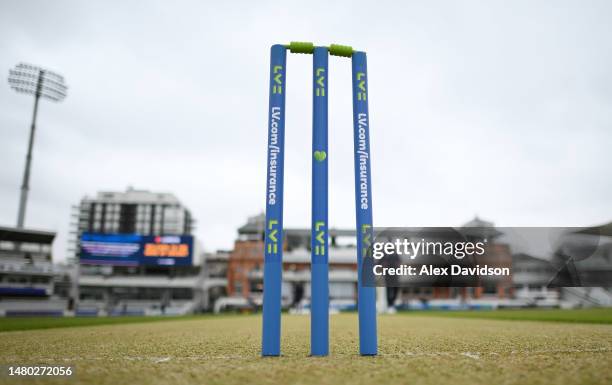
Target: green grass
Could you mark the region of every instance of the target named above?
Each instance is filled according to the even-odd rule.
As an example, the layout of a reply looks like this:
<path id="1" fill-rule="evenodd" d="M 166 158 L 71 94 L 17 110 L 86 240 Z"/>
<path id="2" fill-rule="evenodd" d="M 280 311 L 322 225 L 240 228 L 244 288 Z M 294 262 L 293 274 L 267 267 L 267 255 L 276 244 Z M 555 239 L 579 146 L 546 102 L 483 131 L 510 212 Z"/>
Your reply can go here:
<path id="1" fill-rule="evenodd" d="M 63 383 L 100 385 L 133 384 L 306 384 L 363 384 L 412 383 L 421 385 L 450 383 L 454 385 L 473 384 L 612 384 L 612 325 L 600 324 L 548 322 L 520 322 L 497 320 L 439 317 L 422 313 L 417 316 L 389 315 L 379 316 L 379 338 L 380 354 L 376 357 L 362 357 L 358 355 L 357 314 L 340 314 L 331 317 L 331 357 L 309 358 L 309 316 L 283 315 L 282 358 L 260 358 L 261 316 L 204 317 L 153 322 L 6 332 L 0 335 L 0 365 L 15 364 L 74 365 L 77 373 L 72 379 L 28 378 L 27 384 L 58 384 Z M 22 383 L 0 375 L 0 383 L 13 384 Z"/>
<path id="2" fill-rule="evenodd" d="M 0 332 L 10 331 L 57 328 L 114 324 L 151 322 L 193 318 L 195 316 L 179 317 L 170 317 L 154 316 L 150 317 L 134 316 L 127 316 L 123 317 L 10 317 L 0 318 Z"/>
<path id="3" fill-rule="evenodd" d="M 592 323 L 612 324 L 612 308 L 600 308 L 596 309 L 560 310 L 554 309 L 550 310 L 534 309 L 525 310 L 457 311 L 425 311 L 403 312 L 399 314 L 459 318 L 476 318 L 508 320 L 548 321 L 561 322 Z M 197 319 L 204 317 L 214 317 L 211 315 L 201 316 L 192 316 L 172 317 L 168 316 L 148 317 L 128 316 L 122 317 L 12 317 L 0 318 L 0 332 L 11 331 L 55 328 L 130 323 L 138 323 L 162 321 Z M 221 317 L 234 316 L 228 314 Z"/>
<path id="4" fill-rule="evenodd" d="M 475 318 L 486 319 L 509 320 L 543 321 L 558 322 L 585 323 L 591 323 L 612 324 L 612 308 L 594 308 L 592 309 L 574 309 L 570 310 L 548 309 L 529 309 L 495 310 L 461 311 L 427 311 L 405 312 L 400 314 L 419 315 L 426 315 L 439 317 L 460 318 Z"/>

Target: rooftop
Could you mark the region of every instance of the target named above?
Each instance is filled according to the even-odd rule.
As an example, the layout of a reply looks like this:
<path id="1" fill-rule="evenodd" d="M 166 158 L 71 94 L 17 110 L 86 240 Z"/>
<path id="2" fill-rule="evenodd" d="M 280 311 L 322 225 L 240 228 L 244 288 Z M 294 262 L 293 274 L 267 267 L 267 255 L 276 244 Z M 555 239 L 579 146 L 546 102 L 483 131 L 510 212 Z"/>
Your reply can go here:
<path id="1" fill-rule="evenodd" d="M 125 192 L 101 191 L 97 193 L 95 198 L 85 197 L 86 200 L 110 203 L 139 203 L 162 204 L 180 204 L 179 199 L 174 194 L 165 192 L 157 193 L 159 192 L 153 192 L 146 190 L 135 189 L 131 187 L 128 187 Z"/>
<path id="2" fill-rule="evenodd" d="M 39 230 L 27 229 L 11 227 L 6 227 L 0 226 L 0 241 L 19 242 L 35 243 L 46 244 L 52 244 L 54 238 L 56 234 L 55 232 Z"/>

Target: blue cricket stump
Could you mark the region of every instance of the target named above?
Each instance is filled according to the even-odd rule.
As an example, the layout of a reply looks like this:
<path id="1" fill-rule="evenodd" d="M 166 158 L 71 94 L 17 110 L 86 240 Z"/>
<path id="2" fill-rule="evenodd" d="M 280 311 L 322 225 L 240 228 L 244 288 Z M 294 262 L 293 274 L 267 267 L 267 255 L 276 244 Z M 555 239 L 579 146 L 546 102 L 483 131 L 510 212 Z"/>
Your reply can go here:
<path id="1" fill-rule="evenodd" d="M 265 241 L 264 246 L 264 290 L 263 315 L 262 356 L 280 356 L 281 304 L 282 274 L 282 254 L 283 236 L 282 232 L 283 210 L 284 127 L 285 123 L 285 102 L 286 48 L 282 45 L 274 45 L 271 49 L 270 74 L 270 87 L 268 131 L 268 150 L 266 204 Z"/>
<path id="2" fill-rule="evenodd" d="M 313 57 L 313 105 L 312 174 L 312 212 L 311 235 L 311 356 L 325 356 L 329 354 L 329 289 L 328 266 L 328 147 L 328 49 L 324 47 L 315 47 Z"/>
<path id="3" fill-rule="evenodd" d="M 358 261 L 358 304 L 360 355 L 377 355 L 376 287 L 363 287 L 363 262 L 366 257 L 373 238 L 372 204 L 369 132 L 367 77 L 367 61 L 365 52 L 353 52 L 352 59 L 353 105 L 355 184 L 356 214 Z"/>

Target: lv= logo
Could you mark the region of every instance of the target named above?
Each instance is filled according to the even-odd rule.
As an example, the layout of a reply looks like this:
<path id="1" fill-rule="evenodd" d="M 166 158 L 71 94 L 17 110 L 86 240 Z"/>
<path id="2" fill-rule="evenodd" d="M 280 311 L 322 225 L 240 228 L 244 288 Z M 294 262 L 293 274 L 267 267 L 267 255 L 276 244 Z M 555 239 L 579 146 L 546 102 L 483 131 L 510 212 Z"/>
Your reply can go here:
<path id="1" fill-rule="evenodd" d="M 324 234 L 325 234 L 323 229 L 325 226 L 325 222 L 321 221 L 317 221 L 315 224 L 316 237 L 315 238 L 316 243 L 315 248 L 315 255 L 324 255 L 325 253 L 325 247 L 326 247 L 324 238 Z"/>
<path id="2" fill-rule="evenodd" d="M 282 73 L 283 67 L 281 66 L 274 66 L 273 68 L 274 78 L 273 93 L 274 94 L 282 94 Z"/>
<path id="3" fill-rule="evenodd" d="M 315 93 L 316 96 L 325 96 L 325 69 L 323 68 L 317 68 L 315 72 L 316 81 L 317 87 Z"/>
<path id="4" fill-rule="evenodd" d="M 357 99 L 360 101 L 366 101 L 367 99 L 367 93 L 365 85 L 365 81 L 366 75 L 362 72 L 358 72 L 357 75 L 358 87 L 359 91 L 357 94 Z"/>

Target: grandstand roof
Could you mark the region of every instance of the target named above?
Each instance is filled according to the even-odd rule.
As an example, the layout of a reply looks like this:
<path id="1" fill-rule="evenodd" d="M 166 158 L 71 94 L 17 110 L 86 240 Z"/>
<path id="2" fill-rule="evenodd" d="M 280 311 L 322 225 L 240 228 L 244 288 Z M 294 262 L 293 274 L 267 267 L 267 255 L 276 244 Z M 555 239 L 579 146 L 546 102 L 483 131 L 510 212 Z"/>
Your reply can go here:
<path id="1" fill-rule="evenodd" d="M 23 242 L 37 243 L 44 244 L 51 244 L 56 234 L 55 232 L 38 230 L 9 227 L 0 226 L 0 241 Z"/>

